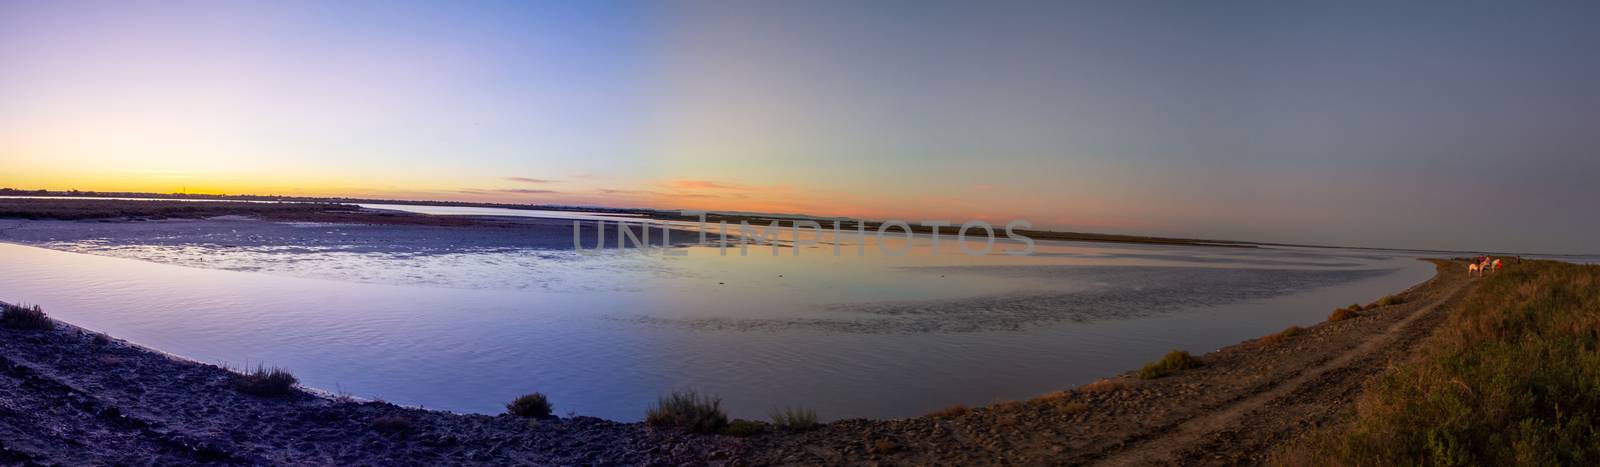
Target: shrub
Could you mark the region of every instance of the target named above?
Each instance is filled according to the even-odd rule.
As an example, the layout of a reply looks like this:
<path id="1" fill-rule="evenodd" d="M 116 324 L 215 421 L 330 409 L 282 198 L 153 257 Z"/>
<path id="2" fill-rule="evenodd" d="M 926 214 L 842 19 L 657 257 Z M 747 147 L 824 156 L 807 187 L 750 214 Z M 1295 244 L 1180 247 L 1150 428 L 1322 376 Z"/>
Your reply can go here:
<path id="1" fill-rule="evenodd" d="M 30 307 L 6 304 L 0 304 L 0 324 L 8 328 L 22 330 L 48 330 L 53 329 L 53 323 L 38 305 Z"/>
<path id="2" fill-rule="evenodd" d="M 795 432 L 811 430 L 819 426 L 815 411 L 810 409 L 786 407 L 780 410 L 774 410 L 770 415 L 773 425 L 778 429 L 785 431 Z"/>
<path id="3" fill-rule="evenodd" d="M 1341 321 L 1357 317 L 1358 315 L 1357 311 L 1349 309 L 1337 309 L 1328 317 L 1327 321 L 1334 322 Z"/>
<path id="4" fill-rule="evenodd" d="M 411 431 L 413 427 L 413 423 L 410 419 L 400 416 L 382 416 L 374 419 L 372 423 L 373 429 L 381 433 L 388 434 L 403 433 Z"/>
<path id="5" fill-rule="evenodd" d="M 930 416 L 938 418 L 951 418 L 963 415 L 969 412 L 970 410 L 966 405 L 960 404 L 956 404 L 934 412 L 929 414 Z"/>
<path id="6" fill-rule="evenodd" d="M 1087 412 L 1089 409 L 1089 404 L 1082 402 L 1071 402 L 1061 406 L 1061 412 L 1069 415 Z"/>
<path id="7" fill-rule="evenodd" d="M 1077 392 L 1086 393 L 1098 393 L 1109 392 L 1122 389 L 1128 387 L 1128 383 L 1121 381 L 1109 379 L 1102 379 L 1079 387 L 1075 389 Z"/>
<path id="8" fill-rule="evenodd" d="M 278 397 L 287 395 L 291 393 L 294 385 L 298 382 L 297 378 L 286 370 L 279 368 L 267 368 L 259 365 L 255 370 L 247 373 L 234 373 L 233 378 L 233 386 L 240 392 L 260 397 Z"/>
<path id="9" fill-rule="evenodd" d="M 728 424 L 727 416 L 720 407 L 720 399 L 715 397 L 703 397 L 692 391 L 674 391 L 669 395 L 660 398 L 656 407 L 647 412 L 646 422 L 650 425 L 661 427 L 681 427 L 696 433 L 711 433 L 716 432 Z"/>
<path id="10" fill-rule="evenodd" d="M 1399 296 L 1391 295 L 1392 296 L 1387 296 L 1381 299 L 1376 304 L 1381 307 L 1397 305 L 1401 304 L 1406 303 L 1405 299 Z"/>
<path id="11" fill-rule="evenodd" d="M 1168 375 L 1180 370 L 1201 366 L 1199 360 L 1192 356 L 1188 352 L 1175 350 L 1165 355 L 1161 360 L 1145 365 L 1139 372 L 1138 376 L 1142 379 L 1153 379 Z"/>
<path id="12" fill-rule="evenodd" d="M 507 413 L 517 416 L 529 418 L 541 419 L 550 417 L 552 413 L 552 406 L 544 394 L 535 392 L 521 396 L 516 399 L 512 402 L 506 405 Z"/>
<path id="13" fill-rule="evenodd" d="M 1303 329 L 1297 326 L 1291 326 L 1278 333 L 1268 335 L 1258 339 L 1258 343 L 1268 346 L 1280 344 L 1289 338 L 1301 333 Z"/>
<path id="14" fill-rule="evenodd" d="M 736 437 L 746 437 L 755 435 L 766 431 L 767 425 L 761 422 L 741 419 L 737 419 L 730 422 L 724 427 L 719 430 L 719 434 Z"/>

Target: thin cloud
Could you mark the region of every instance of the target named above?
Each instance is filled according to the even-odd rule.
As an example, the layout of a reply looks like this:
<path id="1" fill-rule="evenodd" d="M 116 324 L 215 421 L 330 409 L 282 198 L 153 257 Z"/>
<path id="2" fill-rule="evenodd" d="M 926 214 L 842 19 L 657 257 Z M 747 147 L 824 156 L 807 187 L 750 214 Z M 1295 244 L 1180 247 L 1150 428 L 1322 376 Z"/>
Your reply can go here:
<path id="1" fill-rule="evenodd" d="M 749 189 L 742 185 L 730 183 L 705 180 L 674 180 L 668 184 L 669 187 L 677 189 L 694 190 L 730 190 L 741 191 Z"/>
<path id="2" fill-rule="evenodd" d="M 468 194 L 557 194 L 562 193 L 555 190 L 537 189 L 522 189 L 509 188 L 505 189 L 463 189 L 457 191 Z"/>
<path id="3" fill-rule="evenodd" d="M 503 177 L 504 180 L 522 183 L 535 184 L 542 184 L 555 183 L 559 182 L 558 180 L 540 179 L 525 177 Z"/>

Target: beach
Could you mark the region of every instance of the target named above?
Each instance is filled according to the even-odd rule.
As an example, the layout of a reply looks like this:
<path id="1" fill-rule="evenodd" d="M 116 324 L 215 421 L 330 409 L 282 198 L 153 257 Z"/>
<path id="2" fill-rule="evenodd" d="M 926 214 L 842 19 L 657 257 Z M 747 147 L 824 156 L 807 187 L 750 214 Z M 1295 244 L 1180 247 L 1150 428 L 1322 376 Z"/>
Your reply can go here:
<path id="1" fill-rule="evenodd" d="M 579 416 L 536 421 L 509 415 L 465 415 L 400 406 L 302 389 L 282 398 L 263 398 L 242 393 L 230 386 L 234 373 L 217 366 L 184 360 L 60 322 L 46 331 L 1 330 L 0 429 L 5 430 L 0 459 L 20 463 L 156 462 L 161 463 L 452 465 L 477 463 L 524 464 L 748 465 L 998 463 L 1218 464 L 1259 463 L 1281 442 L 1334 421 L 1366 379 L 1397 359 L 1440 322 L 1449 303 L 1471 286 L 1459 263 L 1439 262 L 1438 276 L 1398 295 L 1405 303 L 1364 310 L 1355 318 L 1311 326 L 1280 342 L 1246 341 L 1199 357 L 1200 367 L 1158 379 L 1140 380 L 1131 373 L 1035 399 L 948 410 L 940 414 L 897 420 L 847 419 L 803 433 L 767 432 L 745 437 L 708 434 Z M 374 423 L 403 418 L 403 430 Z"/>

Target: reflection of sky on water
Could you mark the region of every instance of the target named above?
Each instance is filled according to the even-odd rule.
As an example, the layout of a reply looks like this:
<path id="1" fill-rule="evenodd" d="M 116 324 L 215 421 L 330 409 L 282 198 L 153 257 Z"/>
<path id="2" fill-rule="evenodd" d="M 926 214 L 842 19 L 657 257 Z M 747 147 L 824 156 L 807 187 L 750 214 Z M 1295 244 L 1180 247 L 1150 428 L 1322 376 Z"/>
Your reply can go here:
<path id="1" fill-rule="evenodd" d="M 1433 267 L 1405 253 L 1329 249 L 1188 247 L 1040 241 L 1036 256 L 964 256 L 947 240 L 935 256 L 925 239 L 914 244 L 919 253 L 904 257 L 852 256 L 832 257 L 829 244 L 779 249 L 752 247 L 748 256 L 721 256 L 716 246 L 689 246 L 677 257 L 610 252 L 587 257 L 568 250 L 491 247 L 479 238 L 461 245 L 413 238 L 386 246 L 370 232 L 351 227 L 317 226 L 322 243 L 307 245 L 97 236 L 36 243 L 67 253 L 0 243 L 8 273 L 0 276 L 0 299 L 43 304 L 55 317 L 181 355 L 206 361 L 257 361 L 289 367 L 311 385 L 450 410 L 493 412 L 517 394 L 537 390 L 551 395 L 559 410 L 632 421 L 661 392 L 686 386 L 722 396 L 735 416 L 760 418 L 772 407 L 800 404 L 816 408 L 825 418 L 910 416 L 948 405 L 1027 397 L 1126 370 L 1176 347 L 1201 352 L 1295 325 L 1315 324 L 1334 307 L 1373 299 L 1427 279 Z M 360 246 L 339 245 L 340 231 L 364 238 Z"/>

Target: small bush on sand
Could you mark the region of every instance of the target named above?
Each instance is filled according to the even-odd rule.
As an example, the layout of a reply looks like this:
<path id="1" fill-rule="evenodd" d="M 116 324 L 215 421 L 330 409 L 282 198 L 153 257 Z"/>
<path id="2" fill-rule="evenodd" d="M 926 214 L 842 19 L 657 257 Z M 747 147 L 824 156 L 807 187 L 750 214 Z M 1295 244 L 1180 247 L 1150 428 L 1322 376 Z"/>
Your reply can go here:
<path id="1" fill-rule="evenodd" d="M 930 413 L 929 416 L 940 418 L 951 418 L 963 415 L 969 412 L 970 410 L 965 404 L 955 404 L 940 410 Z"/>
<path id="2" fill-rule="evenodd" d="M 260 397 L 278 397 L 287 395 L 291 393 L 294 385 L 298 382 L 297 378 L 287 371 L 280 368 L 267 368 L 259 365 L 255 370 L 245 373 L 235 373 L 233 377 L 233 386 L 240 392 Z"/>
<path id="3" fill-rule="evenodd" d="M 1395 296 L 1391 295 L 1383 298 L 1378 301 L 1377 305 L 1381 307 L 1397 305 L 1405 303 L 1405 299 L 1399 296 Z"/>
<path id="4" fill-rule="evenodd" d="M 53 329 L 53 323 L 38 305 L 30 307 L 5 304 L 0 304 L 0 324 L 8 328 L 22 330 L 46 330 Z"/>
<path id="5" fill-rule="evenodd" d="M 767 430 L 767 425 L 763 422 L 740 419 L 735 419 L 718 431 L 719 434 L 736 437 L 747 437 L 759 434 Z"/>
<path id="6" fill-rule="evenodd" d="M 681 427 L 696 433 L 715 433 L 729 423 L 725 413 L 720 407 L 720 399 L 715 397 L 703 397 L 692 391 L 675 391 L 669 395 L 660 398 L 656 407 L 647 412 L 646 422 L 650 425 L 660 427 Z"/>
<path id="7" fill-rule="evenodd" d="M 1297 326 L 1291 326 L 1280 332 L 1264 336 L 1257 341 L 1262 345 L 1268 346 L 1280 344 L 1289 338 L 1302 333 L 1303 329 Z"/>
<path id="8" fill-rule="evenodd" d="M 1165 355 L 1161 360 L 1145 365 L 1140 371 L 1138 375 L 1140 379 L 1153 379 L 1168 375 L 1180 370 L 1201 366 L 1199 360 L 1192 356 L 1188 352 L 1175 350 Z"/>
<path id="9" fill-rule="evenodd" d="M 544 394 L 535 392 L 521 396 L 516 399 L 512 402 L 506 405 L 507 413 L 513 415 L 522 417 L 540 419 L 551 417 L 553 407 Z"/>
<path id="10" fill-rule="evenodd" d="M 1109 379 L 1102 379 L 1091 383 L 1083 385 L 1074 390 L 1081 393 L 1099 393 L 1115 391 L 1128 387 L 1128 383 L 1121 381 Z"/>
<path id="11" fill-rule="evenodd" d="M 392 434 L 410 432 L 413 428 L 413 424 L 410 419 L 400 416 L 384 416 L 373 419 L 372 425 L 374 430 L 386 434 Z"/>
<path id="12" fill-rule="evenodd" d="M 1355 310 L 1345 308 L 1336 310 L 1328 317 L 1327 321 L 1334 322 L 1341 321 L 1357 317 L 1359 313 Z"/>
<path id="13" fill-rule="evenodd" d="M 783 409 L 773 411 L 770 415 L 773 425 L 780 430 L 794 432 L 811 430 L 819 426 L 815 411 L 810 409 L 787 407 Z"/>

